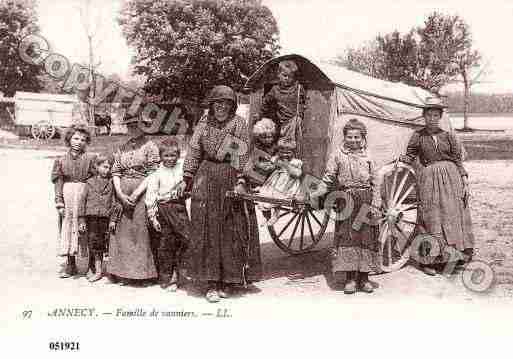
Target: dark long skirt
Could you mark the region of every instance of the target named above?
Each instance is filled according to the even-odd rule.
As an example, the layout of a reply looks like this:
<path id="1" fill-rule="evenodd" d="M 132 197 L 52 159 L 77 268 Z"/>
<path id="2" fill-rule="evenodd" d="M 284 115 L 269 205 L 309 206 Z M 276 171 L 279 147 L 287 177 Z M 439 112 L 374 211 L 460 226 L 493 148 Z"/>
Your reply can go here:
<path id="1" fill-rule="evenodd" d="M 183 255 L 187 249 L 190 236 L 190 232 L 191 228 L 189 219 L 187 214 L 185 202 L 169 201 L 170 202 L 158 204 L 158 219 L 162 229 L 159 239 L 157 255 L 159 278 L 161 285 L 166 286 L 171 283 L 173 272 L 179 270 L 182 263 Z"/>
<path id="2" fill-rule="evenodd" d="M 236 180 L 237 172 L 227 163 L 216 163 L 208 161 L 203 161 L 195 177 L 191 201 L 191 210 L 192 232 L 190 246 L 188 253 L 188 276 L 199 281 L 218 281 L 226 283 L 239 284 L 243 283 L 243 267 L 245 263 L 249 264 L 246 277 L 247 282 L 259 280 L 261 273 L 261 267 L 260 248 L 256 216 L 254 206 L 248 203 L 249 221 L 249 231 L 248 229 L 242 203 L 225 199 L 225 195 L 227 191 L 233 190 Z"/>
<path id="3" fill-rule="evenodd" d="M 146 209 L 144 201 L 144 196 L 141 196 L 133 209 L 128 210 L 124 208 L 121 218 L 117 226 L 115 235 L 111 239 L 109 246 L 109 261 L 107 267 L 107 272 L 116 276 L 129 279 L 148 279 L 157 277 L 157 272 L 154 260 L 146 213 Z M 141 183 L 143 179 L 121 178 L 121 189 L 125 194 L 130 195 L 137 187 Z"/>
<path id="4" fill-rule="evenodd" d="M 334 246 L 334 256 L 332 260 L 332 270 L 334 273 L 348 271 L 370 272 L 377 270 L 377 257 L 379 248 L 375 232 L 375 228 L 366 223 L 362 223 L 358 230 L 352 227 L 363 204 L 371 205 L 372 193 L 370 189 L 366 190 L 353 190 L 349 192 L 354 202 L 354 208 L 349 218 L 342 221 L 335 221 Z"/>
<path id="5" fill-rule="evenodd" d="M 420 216 L 427 232 L 437 240 L 440 247 L 440 251 L 444 254 L 444 248 L 448 245 L 459 251 L 466 249 L 470 249 L 474 247 L 474 236 L 472 230 L 472 224 L 469 206 L 464 201 L 464 193 L 463 182 L 455 164 L 448 161 L 439 161 L 421 169 L 418 176 L 418 188 L 421 206 L 420 207 Z"/>

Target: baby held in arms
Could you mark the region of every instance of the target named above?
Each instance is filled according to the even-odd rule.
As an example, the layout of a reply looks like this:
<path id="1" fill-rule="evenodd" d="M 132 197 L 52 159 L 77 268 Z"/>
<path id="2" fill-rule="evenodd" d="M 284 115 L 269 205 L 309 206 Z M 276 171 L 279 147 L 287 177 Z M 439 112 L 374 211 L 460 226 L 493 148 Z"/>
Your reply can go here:
<path id="1" fill-rule="evenodd" d="M 299 194 L 301 190 L 301 178 L 303 173 L 302 168 L 303 164 L 301 160 L 294 158 L 294 154 L 296 147 L 295 143 L 284 139 L 279 139 L 277 146 L 277 155 L 272 157 L 270 162 L 274 164 L 275 169 L 260 188 L 258 194 L 269 198 L 289 200 L 296 198 Z M 279 210 L 274 204 L 264 203 L 259 203 L 258 206 L 268 220 L 267 225 L 273 225 L 279 217 Z"/>

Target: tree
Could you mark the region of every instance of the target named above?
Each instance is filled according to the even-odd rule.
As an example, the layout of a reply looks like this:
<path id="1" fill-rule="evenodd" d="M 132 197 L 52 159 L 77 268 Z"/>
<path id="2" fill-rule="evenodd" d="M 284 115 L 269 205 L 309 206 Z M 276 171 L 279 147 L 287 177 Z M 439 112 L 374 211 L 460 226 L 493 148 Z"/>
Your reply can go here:
<path id="1" fill-rule="evenodd" d="M 468 115 L 471 87 L 476 83 L 482 80 L 488 66 L 481 67 L 483 69 L 473 76 L 473 70 L 482 66 L 482 56 L 477 50 L 473 48 L 473 40 L 469 25 L 463 19 L 456 15 L 452 16 L 444 15 L 434 11 L 425 22 L 423 27 L 419 28 L 417 31 L 421 38 L 421 55 L 419 59 L 422 69 L 430 70 L 424 76 L 423 80 L 430 78 L 437 79 L 439 83 L 435 84 L 436 93 L 445 85 L 456 80 L 460 77 L 464 87 L 464 129 L 468 129 Z"/>
<path id="2" fill-rule="evenodd" d="M 488 66 L 481 66 L 482 56 L 474 47 L 469 26 L 463 19 L 456 15 L 452 16 L 434 12 L 425 20 L 423 25 L 411 30 L 407 34 L 402 34 L 397 31 L 384 35 L 378 35 L 373 41 L 358 48 L 347 50 L 339 62 L 351 69 L 382 79 L 393 81 L 398 81 L 423 88 L 438 94 L 444 86 L 455 81 L 463 83 L 465 96 L 464 127 L 467 128 L 467 115 L 471 88 L 474 83 L 482 82 Z"/>
<path id="3" fill-rule="evenodd" d="M 418 85 L 414 75 L 418 72 L 418 64 L 417 59 L 419 51 L 419 46 L 416 41 L 414 32 L 412 31 L 402 36 L 397 30 L 389 34 L 384 36 L 378 35 L 376 38 L 378 52 L 382 58 L 382 62 L 380 74 L 380 78 L 395 82 L 403 82 L 412 85 Z"/>
<path id="4" fill-rule="evenodd" d="M 279 48 L 277 23 L 269 9 L 261 4 L 261 0 L 184 0 L 180 1 L 166 0 L 149 1 L 145 0 L 128 0 L 122 10 L 119 21 L 128 43 L 135 51 L 134 62 L 136 74 L 146 76 L 145 89 L 149 94 L 161 96 L 168 100 L 178 96 L 199 103 L 213 86 L 220 84 L 228 85 L 240 90 L 248 76 L 258 68 L 262 63 L 276 55 Z"/>
<path id="5" fill-rule="evenodd" d="M 101 61 L 95 53 L 95 49 L 100 46 L 101 46 L 102 38 L 97 35 L 101 32 L 102 25 L 101 16 L 101 9 L 93 14 L 91 4 L 91 0 L 86 0 L 77 8 L 80 14 L 82 25 L 87 39 L 88 49 L 88 57 L 87 66 L 89 70 L 89 81 L 90 85 L 88 90 L 87 111 L 90 124 L 94 125 L 95 104 L 94 100 L 96 87 L 95 75 L 99 66 L 101 65 Z"/>
<path id="6" fill-rule="evenodd" d="M 385 79 L 385 76 L 383 72 L 384 68 L 384 59 L 382 51 L 380 50 L 378 42 L 376 41 L 369 41 L 357 48 L 348 47 L 343 54 L 336 57 L 331 63 L 344 67 L 352 71 L 356 71 L 375 78 Z"/>
<path id="7" fill-rule="evenodd" d="M 36 8 L 34 0 L 0 0 L 0 92 L 4 92 L 5 96 L 12 97 L 16 91 L 26 91 L 37 92 L 43 87 L 38 77 L 41 73 L 41 69 L 37 66 L 24 62 L 18 53 L 19 42 L 26 36 L 32 33 L 39 31 L 37 20 Z"/>

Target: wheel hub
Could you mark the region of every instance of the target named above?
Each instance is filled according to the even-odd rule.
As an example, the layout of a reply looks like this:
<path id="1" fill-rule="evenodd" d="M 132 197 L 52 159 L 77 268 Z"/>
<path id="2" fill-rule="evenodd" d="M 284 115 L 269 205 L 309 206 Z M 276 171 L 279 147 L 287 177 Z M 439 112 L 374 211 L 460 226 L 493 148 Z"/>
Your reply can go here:
<path id="1" fill-rule="evenodd" d="M 387 221 L 391 224 L 397 223 L 400 219 L 402 216 L 402 212 L 399 210 L 395 208 L 389 208 L 385 214 L 386 221 Z"/>

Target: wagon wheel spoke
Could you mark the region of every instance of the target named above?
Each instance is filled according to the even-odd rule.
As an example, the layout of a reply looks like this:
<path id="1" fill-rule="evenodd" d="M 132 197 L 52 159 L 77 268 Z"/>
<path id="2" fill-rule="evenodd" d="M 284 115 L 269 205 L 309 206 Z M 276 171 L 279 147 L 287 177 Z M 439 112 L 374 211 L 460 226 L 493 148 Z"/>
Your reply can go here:
<path id="1" fill-rule="evenodd" d="M 278 219 L 279 219 L 291 213 L 293 213 L 293 211 L 289 209 L 283 208 L 284 211 L 285 209 L 285 213 L 281 213 L 278 217 Z"/>
<path id="2" fill-rule="evenodd" d="M 390 265 L 392 262 L 393 261 L 392 256 L 392 248 L 393 232 L 389 225 L 388 227 L 387 225 L 387 237 L 385 237 L 389 240 L 385 243 L 387 248 L 388 264 Z"/>
<path id="3" fill-rule="evenodd" d="M 417 225 L 418 223 L 416 222 L 404 219 L 400 218 L 402 219 L 399 219 L 399 222 L 401 222 L 413 225 Z"/>
<path id="4" fill-rule="evenodd" d="M 396 247 L 400 255 L 403 255 L 405 250 L 406 248 L 407 250 L 407 245 L 409 240 L 409 236 L 399 227 L 397 223 L 395 224 L 394 225 L 395 229 L 401 234 L 403 241 L 404 239 L 404 244 L 401 249 L 398 245 L 400 243 L 396 242 Z"/>
<path id="5" fill-rule="evenodd" d="M 388 229 L 388 222 L 385 222 L 383 226 L 380 229 L 380 231 L 378 237 L 379 240 L 383 245 L 385 241 L 383 240 L 382 239 L 384 234 Z"/>
<path id="6" fill-rule="evenodd" d="M 393 180 L 392 186 L 390 190 L 390 194 L 392 194 L 394 193 L 397 182 L 397 180 L 399 169 L 396 167 L 395 166 Z M 391 195 L 388 202 L 388 206 L 390 207 L 392 202 L 392 197 Z"/>
<path id="7" fill-rule="evenodd" d="M 281 237 L 281 236 L 285 230 L 289 227 L 292 222 L 299 214 L 300 213 L 295 213 L 294 215 L 282 229 L 280 232 L 277 236 L 278 238 Z"/>
<path id="8" fill-rule="evenodd" d="M 311 238 L 312 241 L 316 240 L 315 239 L 315 235 L 314 235 L 310 219 L 308 214 L 310 213 L 308 210 L 306 217 L 308 225 L 309 231 Z"/>
<path id="9" fill-rule="evenodd" d="M 322 226 L 321 222 L 319 220 L 313 211 L 314 210 L 310 210 L 309 208 L 308 213 L 312 215 L 312 216 L 319 226 Z"/>
<path id="10" fill-rule="evenodd" d="M 384 188 L 384 192 L 385 198 L 388 198 L 389 194 L 388 182 L 386 177 L 384 177 L 383 180 Z"/>
<path id="11" fill-rule="evenodd" d="M 293 255 L 302 254 L 311 250 L 322 238 L 325 232 L 329 222 L 329 216 L 326 211 L 322 211 L 321 215 L 312 213 L 311 208 L 307 205 L 299 208 L 294 208 L 290 211 L 289 216 L 277 221 L 271 225 L 267 226 L 268 231 L 276 245 L 285 252 Z M 314 218 L 315 224 L 310 217 L 311 214 Z M 295 222 L 292 227 L 291 222 Z M 298 228 L 301 224 L 301 229 Z"/>
<path id="12" fill-rule="evenodd" d="M 412 184 L 404 193 L 401 197 L 394 205 L 394 206 L 401 205 L 411 192 L 414 190 L 415 186 Z"/>
<path id="13" fill-rule="evenodd" d="M 306 213 L 303 213 L 301 217 L 301 224 L 300 241 L 300 245 L 299 247 L 301 251 L 303 248 L 304 239 L 304 235 L 305 219 Z"/>
<path id="14" fill-rule="evenodd" d="M 292 233 L 289 239 L 288 246 L 290 249 L 292 244 L 294 237 L 300 222 L 302 218 L 303 214 L 300 214 L 301 218 L 300 218 L 297 220 Z"/>
<path id="15" fill-rule="evenodd" d="M 403 176 L 399 185 L 395 191 L 394 192 L 393 200 L 392 200 L 390 205 L 391 207 L 395 206 L 398 202 L 398 199 L 402 191 L 406 181 L 409 175 L 409 172 L 406 171 L 406 172 Z"/>
<path id="16" fill-rule="evenodd" d="M 406 205 L 406 207 L 402 207 L 400 208 L 401 212 L 406 212 L 412 210 L 417 210 L 418 208 L 418 204 L 416 203 L 414 204 Z"/>

